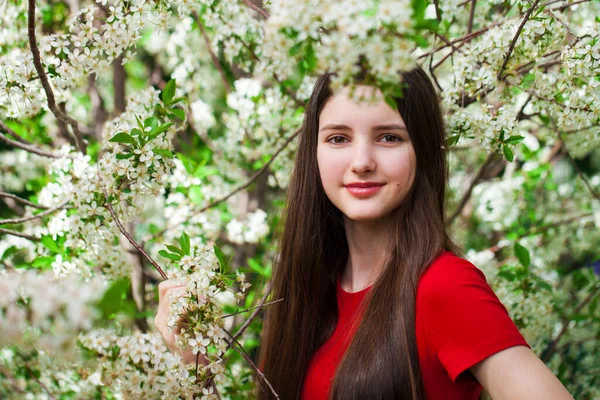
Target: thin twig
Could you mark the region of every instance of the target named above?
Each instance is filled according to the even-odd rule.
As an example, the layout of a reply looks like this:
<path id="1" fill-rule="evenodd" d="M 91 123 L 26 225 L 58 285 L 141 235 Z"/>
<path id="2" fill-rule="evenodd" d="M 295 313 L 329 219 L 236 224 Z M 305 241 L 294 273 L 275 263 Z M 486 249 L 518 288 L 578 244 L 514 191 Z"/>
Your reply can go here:
<path id="1" fill-rule="evenodd" d="M 556 10 L 561 12 L 565 10 L 565 9 L 573 6 L 579 4 L 583 3 L 590 2 L 590 0 L 577 0 L 579 1 L 572 2 L 559 7 L 549 9 L 552 10 Z"/>
<path id="2" fill-rule="evenodd" d="M 35 16 L 36 0 L 28 0 L 28 37 L 34 65 L 46 94 L 48 106 L 57 119 L 65 123 L 69 124 L 72 128 L 75 141 L 78 150 L 85 154 L 86 148 L 82 133 L 79 129 L 78 122 L 70 117 L 58 107 L 53 91 L 41 61 L 41 57 L 36 38 L 35 27 Z"/>
<path id="3" fill-rule="evenodd" d="M 251 0 L 243 0 L 244 4 L 245 4 L 250 8 L 260 14 L 264 19 L 268 19 L 269 17 L 269 15 L 266 11 L 250 1 Z"/>
<path id="4" fill-rule="evenodd" d="M 259 304 L 260 308 L 256 308 L 250 316 L 238 330 L 233 337 L 235 339 L 239 338 L 250 325 L 254 318 L 259 314 L 262 309 L 262 305 L 264 305 L 267 299 L 270 294 L 272 288 L 271 283 L 269 283 L 263 296 Z"/>
<path id="5" fill-rule="evenodd" d="M 154 266 L 164 280 L 169 279 L 162 269 L 154 259 L 145 252 L 143 248 L 139 245 L 127 231 L 123 226 L 115 212 L 109 200 L 109 196 L 103 188 L 106 200 L 106 206 L 111 214 L 119 230 L 138 251 L 145 256 L 148 261 Z"/>
<path id="6" fill-rule="evenodd" d="M 300 130 L 298 130 L 288 138 L 286 140 L 279 149 L 275 152 L 264 166 L 259 170 L 254 173 L 245 183 L 238 187 L 228 194 L 212 202 L 198 210 L 194 212 L 192 216 L 200 214 L 205 211 L 215 206 L 228 199 L 240 191 L 248 187 L 266 171 L 270 165 L 274 160 L 287 146 L 300 132 Z M 167 227 L 157 233 L 153 236 L 154 238 L 159 237 L 172 228 Z"/>
<path id="7" fill-rule="evenodd" d="M 261 379 L 269 388 L 271 392 L 276 399 L 280 399 L 278 395 L 270 383 L 262 372 L 256 365 L 245 351 L 243 347 L 232 334 L 225 329 L 222 330 L 231 337 L 230 348 L 232 348 L 236 351 L 248 362 L 255 372 Z"/>
<path id="8" fill-rule="evenodd" d="M 24 138 L 18 134 L 12 129 L 5 124 L 1 119 L 0 121 L 0 128 L 10 135 L 13 136 L 15 140 L 21 143 L 28 145 L 33 145 L 32 143 Z"/>
<path id="9" fill-rule="evenodd" d="M 504 78 L 503 74 L 506 67 L 520 35 L 523 28 L 529 19 L 533 11 L 541 0 L 536 0 L 525 15 L 520 25 L 519 26 L 515 35 L 504 58 L 503 63 L 497 76 L 497 81 L 502 81 Z"/>
<path id="10" fill-rule="evenodd" d="M 4 135 L 5 134 L 0 133 L 0 140 L 10 146 L 14 147 L 19 148 L 28 152 L 36 154 L 41 156 L 58 159 L 59 158 L 65 157 L 65 156 L 42 150 L 35 146 L 26 144 L 18 141 L 13 140 Z M 0 129 L 4 129 L 3 125 L 0 121 Z"/>
<path id="11" fill-rule="evenodd" d="M 12 194 L 4 192 L 0 192 L 0 198 L 9 198 L 26 205 L 32 207 L 40 209 L 48 209 L 49 207 L 34 203 L 30 201 Z"/>
<path id="12" fill-rule="evenodd" d="M 478 0 L 471 0 L 471 4 L 470 13 L 468 24 L 467 33 L 471 33 L 472 31 L 474 18 L 475 14 L 476 2 Z"/>
<path id="13" fill-rule="evenodd" d="M 562 147 L 566 155 L 570 162 L 576 170 L 578 174 L 593 197 L 600 201 L 600 196 L 591 185 L 588 180 L 583 173 L 571 155 L 566 146 L 566 143 L 562 139 L 563 145 Z"/>
<path id="14" fill-rule="evenodd" d="M 221 77 L 223 83 L 227 92 L 228 93 L 232 91 L 232 88 L 229 82 L 226 74 L 218 58 L 213 51 L 211 42 L 205 29 L 203 24 L 198 15 L 194 10 L 192 13 L 201 32 L 211 59 L 214 65 L 217 69 Z"/>
<path id="15" fill-rule="evenodd" d="M 64 208 L 64 206 L 71 200 L 67 200 L 62 203 L 56 207 L 50 208 L 33 216 L 20 218 L 0 220 L 0 225 L 11 224 L 17 224 L 37 219 L 44 217 Z"/>
<path id="16" fill-rule="evenodd" d="M 542 361 L 547 362 L 551 356 L 554 352 L 559 341 L 566 332 L 569 326 L 569 319 L 563 321 L 561 330 L 557 335 L 548 345 L 543 352 Z M 572 315 L 577 315 L 595 296 L 600 294 L 600 285 L 597 285 L 596 288 L 592 289 L 583 301 L 577 306 Z"/>
<path id="17" fill-rule="evenodd" d="M 491 153 L 488 157 L 484 163 L 480 168 L 477 174 L 473 179 L 467 190 L 464 194 L 457 208 L 451 216 L 447 219 L 446 224 L 449 225 L 453 222 L 462 211 L 466 205 L 471 196 L 472 192 L 474 188 L 480 181 L 486 172 L 489 166 L 496 158 L 496 153 Z"/>
<path id="18" fill-rule="evenodd" d="M 21 237 L 32 241 L 39 242 L 41 239 L 37 237 L 20 232 L 12 230 L 1 228 L 0 229 L 0 234 L 6 234 L 18 237 Z"/>
<path id="19" fill-rule="evenodd" d="M 301 130 L 297 130 L 294 134 L 290 135 L 277 151 L 274 153 L 268 161 L 261 169 L 257 171 L 251 176 L 247 182 L 238 187 L 233 191 L 223 197 L 216 200 L 212 202 L 208 205 L 200 209 L 197 213 L 201 213 L 207 210 L 228 199 L 240 191 L 246 188 L 251 184 L 261 175 L 268 169 L 270 165 L 281 152 L 286 148 L 289 143 L 299 135 L 300 131 Z"/>
<path id="20" fill-rule="evenodd" d="M 276 300 L 265 303 L 257 306 L 251 307 L 250 308 L 234 312 L 234 313 L 229 314 L 219 317 L 222 319 L 226 318 L 243 313 L 247 312 L 251 310 L 259 308 L 279 302 L 283 300 L 283 298 L 281 298 Z"/>

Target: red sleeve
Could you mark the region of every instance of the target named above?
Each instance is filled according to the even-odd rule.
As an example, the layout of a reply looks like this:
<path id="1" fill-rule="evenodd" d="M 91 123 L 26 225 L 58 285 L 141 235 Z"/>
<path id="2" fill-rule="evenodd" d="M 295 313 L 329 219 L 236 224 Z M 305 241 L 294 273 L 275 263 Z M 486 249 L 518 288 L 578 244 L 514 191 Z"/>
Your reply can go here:
<path id="1" fill-rule="evenodd" d="M 451 254 L 435 262 L 425 273 L 420 284 L 420 299 L 423 303 L 423 319 L 425 326 L 427 344 L 431 352 L 436 355 L 454 383 L 461 373 L 479 362 L 500 351 L 510 347 L 520 345 L 529 346 L 510 317 L 506 309 L 488 284 L 482 271 L 468 261 Z"/>

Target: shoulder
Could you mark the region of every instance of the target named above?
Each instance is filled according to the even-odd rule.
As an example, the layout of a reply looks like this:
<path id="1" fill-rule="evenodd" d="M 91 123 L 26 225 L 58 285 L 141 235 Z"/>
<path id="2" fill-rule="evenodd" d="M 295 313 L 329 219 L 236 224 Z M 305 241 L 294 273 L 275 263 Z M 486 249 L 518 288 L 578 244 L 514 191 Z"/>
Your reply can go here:
<path id="1" fill-rule="evenodd" d="M 419 280 L 418 287 L 418 293 L 428 296 L 455 292 L 457 290 L 476 284 L 487 286 L 487 281 L 485 275 L 479 268 L 469 261 L 454 254 L 454 253 L 446 251 L 439 255 L 434 261 L 422 274 Z"/>

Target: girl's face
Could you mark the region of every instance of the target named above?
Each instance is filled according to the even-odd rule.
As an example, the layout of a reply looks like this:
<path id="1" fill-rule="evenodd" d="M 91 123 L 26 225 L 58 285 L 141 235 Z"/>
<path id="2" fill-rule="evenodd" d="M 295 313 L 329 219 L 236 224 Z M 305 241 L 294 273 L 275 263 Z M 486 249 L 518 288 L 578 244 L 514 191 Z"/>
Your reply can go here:
<path id="1" fill-rule="evenodd" d="M 368 98 L 375 94 L 376 102 L 362 101 L 358 103 L 353 100 L 347 87 L 332 96 L 326 103 L 320 114 L 317 153 L 319 171 L 324 190 L 331 201 L 348 218 L 352 220 L 371 221 L 380 219 L 386 216 L 400 205 L 414 182 L 416 163 L 416 156 L 405 124 L 398 111 L 389 106 L 378 89 L 368 86 L 360 85 L 355 88 L 357 94 Z M 373 185 L 369 188 L 352 188 L 352 184 L 361 184 Z"/>

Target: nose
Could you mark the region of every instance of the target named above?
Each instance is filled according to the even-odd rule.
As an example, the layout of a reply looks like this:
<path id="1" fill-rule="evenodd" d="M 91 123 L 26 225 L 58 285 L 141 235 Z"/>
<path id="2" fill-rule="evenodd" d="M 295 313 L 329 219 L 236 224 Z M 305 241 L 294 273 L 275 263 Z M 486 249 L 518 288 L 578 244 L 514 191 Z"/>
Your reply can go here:
<path id="1" fill-rule="evenodd" d="M 351 165 L 351 170 L 355 173 L 359 174 L 363 174 L 367 172 L 373 172 L 376 167 L 376 163 L 372 148 L 371 147 L 368 141 L 355 140 L 355 145 L 353 151 Z"/>

